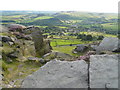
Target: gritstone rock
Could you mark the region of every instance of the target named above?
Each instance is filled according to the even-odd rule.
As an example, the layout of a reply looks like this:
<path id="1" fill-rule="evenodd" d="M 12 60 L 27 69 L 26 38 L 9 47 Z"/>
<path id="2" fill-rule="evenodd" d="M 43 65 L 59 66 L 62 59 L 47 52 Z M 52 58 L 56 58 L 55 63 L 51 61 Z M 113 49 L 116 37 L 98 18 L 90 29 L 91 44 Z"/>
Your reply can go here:
<path id="1" fill-rule="evenodd" d="M 90 74 L 90 78 L 89 76 L 90 80 L 90 87 L 93 88 L 118 88 L 118 55 L 109 55 L 105 54 L 107 55 L 92 55 L 90 58 L 90 68 L 89 70 Z"/>
<path id="2" fill-rule="evenodd" d="M 28 76 L 23 82 L 22 84 L 22 88 L 87 88 L 88 84 L 87 86 L 87 72 L 88 66 L 85 61 L 81 60 L 82 61 L 71 61 L 73 62 L 63 61 L 53 60 L 49 62 L 42 67 L 37 71 L 33 73 L 34 74 Z"/>
<path id="3" fill-rule="evenodd" d="M 120 44 L 120 39 L 119 39 L 115 37 L 105 37 L 100 44 L 96 49 L 97 52 L 108 51 L 115 51 L 113 52 L 117 51 L 115 52 L 120 52 L 120 46 L 119 42 Z"/>

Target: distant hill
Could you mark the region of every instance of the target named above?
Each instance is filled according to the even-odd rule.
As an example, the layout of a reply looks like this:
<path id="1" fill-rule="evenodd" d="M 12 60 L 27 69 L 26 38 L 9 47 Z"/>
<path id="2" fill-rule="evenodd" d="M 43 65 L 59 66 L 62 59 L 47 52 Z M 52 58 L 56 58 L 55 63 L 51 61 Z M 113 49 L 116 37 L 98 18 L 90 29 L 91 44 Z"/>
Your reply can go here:
<path id="1" fill-rule="evenodd" d="M 76 30 L 83 30 L 87 31 L 88 30 L 95 31 L 106 32 L 110 34 L 117 34 L 118 28 L 118 21 L 117 23 L 118 15 L 115 13 L 97 13 L 85 12 L 69 11 L 53 12 L 55 11 L 3 11 L 1 16 L 0 17 L 2 17 L 2 23 L 0 24 L 13 24 L 13 23 L 26 25 L 27 26 L 31 25 L 40 26 L 64 26 L 69 28 L 72 27 L 76 28 Z"/>

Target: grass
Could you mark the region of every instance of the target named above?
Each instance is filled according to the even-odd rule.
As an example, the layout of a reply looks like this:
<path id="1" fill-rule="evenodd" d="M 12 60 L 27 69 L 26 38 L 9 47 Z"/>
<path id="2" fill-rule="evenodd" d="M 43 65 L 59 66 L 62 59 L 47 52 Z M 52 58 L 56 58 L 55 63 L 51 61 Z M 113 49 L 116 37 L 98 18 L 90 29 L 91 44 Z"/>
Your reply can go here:
<path id="1" fill-rule="evenodd" d="M 80 34 L 84 34 L 89 35 L 87 34 L 94 36 L 98 36 L 102 35 L 106 37 L 118 37 L 115 35 L 102 33 L 100 32 L 80 32 Z"/>
<path id="2" fill-rule="evenodd" d="M 45 28 L 49 26 L 35 26 L 41 28 Z"/>
<path id="3" fill-rule="evenodd" d="M 59 47 L 52 47 L 54 52 L 55 51 L 56 51 L 68 54 L 72 56 L 76 56 L 77 57 L 85 54 L 88 50 L 86 52 L 76 53 L 77 54 L 72 53 L 72 52 L 74 48 L 75 50 L 76 46 L 59 46 L 61 47 L 57 46 Z"/>
<path id="4" fill-rule="evenodd" d="M 101 25 L 106 29 L 118 30 L 118 25 L 113 23 L 106 23 Z"/>
<path id="5" fill-rule="evenodd" d="M 34 19 L 34 21 L 38 20 L 47 19 L 53 18 L 54 17 L 46 16 L 40 16 L 42 17 L 38 17 Z"/>
<path id="6" fill-rule="evenodd" d="M 77 44 L 87 44 L 93 42 L 91 41 L 82 41 L 78 39 L 72 39 L 68 40 L 60 39 L 52 39 L 51 44 L 51 46 L 59 46 L 64 45 Z"/>
<path id="7" fill-rule="evenodd" d="M 4 83 L 8 84 L 12 81 L 16 80 L 15 86 L 16 84 L 18 88 L 21 83 L 21 80 L 25 78 L 27 76 L 40 68 L 40 66 L 43 66 L 41 64 L 36 62 L 37 63 L 33 62 L 35 63 L 31 62 L 23 62 L 25 63 L 21 62 L 16 61 L 15 63 L 15 61 L 12 63 L 7 63 L 3 60 L 2 59 L 2 63 L 3 69 L 4 67 L 6 71 L 3 71 L 4 78 L 3 81 L 3 85 Z M 19 74 L 22 73 L 21 75 Z"/>
<path id="8" fill-rule="evenodd" d="M 7 46 L 9 45 L 7 43 L 3 43 L 4 46 L 2 47 L 0 47 L 0 51 L 5 51 L 3 52 L 7 54 L 13 52 L 14 51 L 14 47 Z"/>
<path id="9" fill-rule="evenodd" d="M 77 56 L 77 54 L 73 54 L 72 52 L 73 48 L 74 50 L 76 46 L 63 46 L 59 47 L 53 47 L 53 50 L 56 51 L 57 51 L 68 54 L 75 56 Z"/>
<path id="10" fill-rule="evenodd" d="M 62 26 L 57 26 L 55 27 L 66 29 L 68 27 Z"/>

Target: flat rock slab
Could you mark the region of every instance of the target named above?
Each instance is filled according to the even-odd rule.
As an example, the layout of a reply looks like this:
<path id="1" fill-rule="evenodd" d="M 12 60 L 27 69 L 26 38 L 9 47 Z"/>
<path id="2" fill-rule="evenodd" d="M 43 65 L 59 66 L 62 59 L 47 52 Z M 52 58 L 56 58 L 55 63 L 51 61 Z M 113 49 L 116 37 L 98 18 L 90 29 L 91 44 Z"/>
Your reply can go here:
<path id="1" fill-rule="evenodd" d="M 88 84 L 87 79 L 88 79 L 87 75 L 88 71 L 87 72 L 88 66 L 85 61 L 81 60 L 82 61 L 71 61 L 73 62 L 63 61 L 53 60 L 49 62 L 43 66 L 37 71 L 33 73 L 34 74 L 28 76 L 23 82 L 21 87 L 24 88 L 86 88 L 87 90 Z"/>
<path id="2" fill-rule="evenodd" d="M 89 69 L 90 75 L 89 79 L 90 77 L 90 88 L 118 88 L 118 55 L 92 55 L 90 58 L 90 67 Z"/>

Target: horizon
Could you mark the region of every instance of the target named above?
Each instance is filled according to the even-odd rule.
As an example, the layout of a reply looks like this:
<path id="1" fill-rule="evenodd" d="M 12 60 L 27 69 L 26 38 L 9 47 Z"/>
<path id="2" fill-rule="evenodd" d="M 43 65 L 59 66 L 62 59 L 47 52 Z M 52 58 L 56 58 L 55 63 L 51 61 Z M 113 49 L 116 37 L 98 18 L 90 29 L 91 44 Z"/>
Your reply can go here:
<path id="1" fill-rule="evenodd" d="M 72 11 L 87 12 L 103 13 L 118 13 L 118 4 L 119 0 L 98 0 L 100 1 L 94 0 L 83 0 L 85 1 L 81 0 L 62 0 L 58 1 L 54 0 L 29 0 L 31 1 L 27 0 L 20 0 L 22 1 L 10 0 L 11 1 L 3 0 L 5 1 L 1 1 L 0 10 L 3 11 L 58 11 L 56 12 L 65 11 Z"/>
<path id="2" fill-rule="evenodd" d="M 74 12 L 87 13 L 99 13 L 112 14 L 118 14 L 118 12 L 97 12 L 85 11 L 69 11 L 71 10 L 67 11 L 45 11 L 33 10 L 0 10 L 0 12 L 38 12 L 42 13 L 47 12 L 45 13 L 50 12 L 55 12 L 55 13 L 59 12 L 57 13 L 62 12 Z"/>

